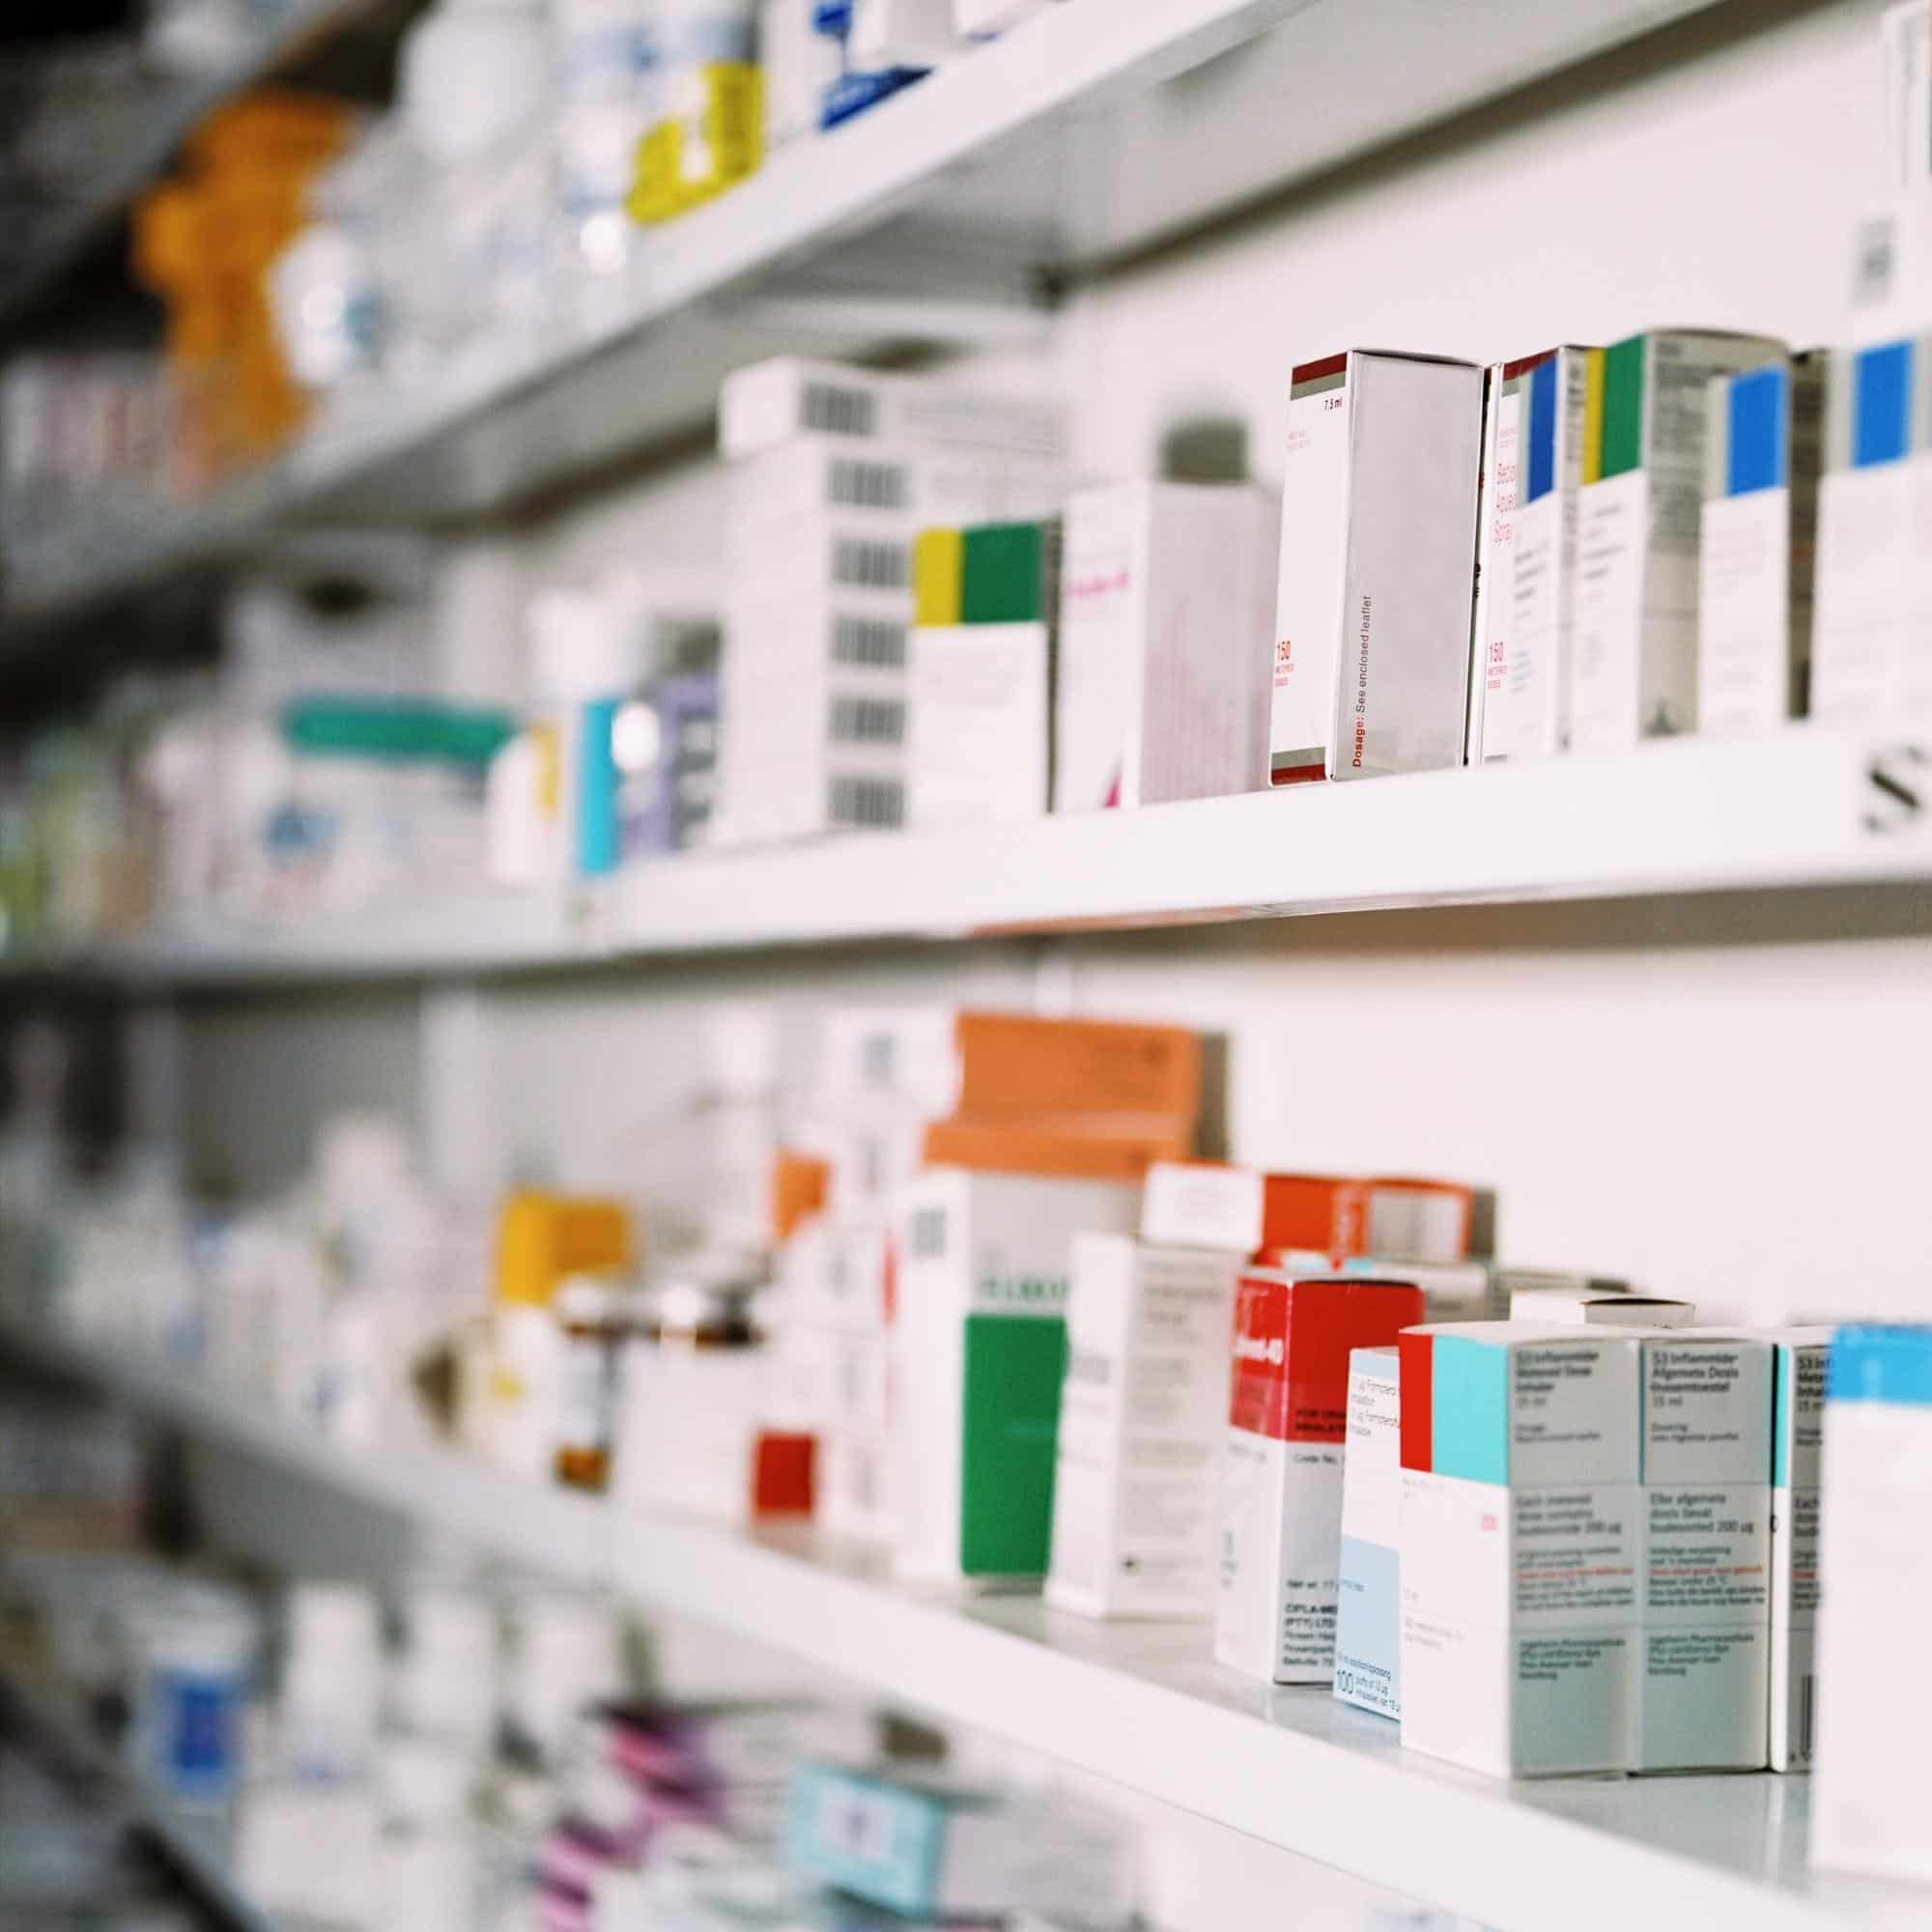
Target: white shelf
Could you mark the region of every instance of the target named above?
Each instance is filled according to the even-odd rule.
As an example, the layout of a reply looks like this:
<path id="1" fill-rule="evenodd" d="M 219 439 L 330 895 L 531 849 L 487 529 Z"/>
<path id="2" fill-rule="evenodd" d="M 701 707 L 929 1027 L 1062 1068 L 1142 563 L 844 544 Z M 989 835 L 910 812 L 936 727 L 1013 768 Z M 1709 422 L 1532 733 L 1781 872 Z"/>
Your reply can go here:
<path id="1" fill-rule="evenodd" d="M 296 520 L 443 521 L 497 510 L 696 430 L 710 418 L 719 377 L 734 363 L 786 347 L 859 354 L 908 341 L 981 340 L 1038 326 L 1040 278 L 1116 260 L 1713 3 L 1709 0 L 1569 0 L 1561 7 L 1448 8 L 1422 0 L 1069 0 L 808 147 L 779 154 L 761 173 L 706 208 L 642 238 L 635 270 L 575 299 L 538 334 L 484 344 L 432 378 L 318 428 L 270 468 L 136 530 L 74 527 L 53 553 L 17 558 L 6 616 L 16 635 L 105 604 L 171 571 L 231 553 Z"/>
<path id="2" fill-rule="evenodd" d="M 152 1413 L 248 1452 L 335 1492 L 470 1539 L 512 1561 L 611 1586 L 640 1605 L 693 1616 L 794 1653 L 818 1667 L 952 1720 L 970 1723 L 1283 1847 L 1515 1932 L 1623 1932 L 1633 1924 L 1752 1927 L 1752 1932 L 1890 1932 L 1926 1923 L 1927 1893 L 1828 1878 L 1815 1884 L 1805 1866 L 1808 1780 L 1766 1775 L 1496 1783 L 1401 1750 L 1393 1728 L 1317 1690 L 1269 1690 L 1214 1665 L 1204 1627 L 1101 1625 L 1049 1611 L 1033 1595 L 972 1599 L 895 1585 L 876 1555 L 841 1548 L 805 1527 L 755 1534 L 627 1513 L 607 1502 L 515 1482 L 439 1450 L 357 1452 L 335 1446 L 254 1404 L 151 1363 L 101 1354 L 5 1322 L 0 1344 L 117 1391 Z"/>
<path id="3" fill-rule="evenodd" d="M 721 850 L 640 866 L 582 895 L 476 893 L 301 925 L 177 934 L 123 946 L 0 960 L 14 977 L 91 974 L 138 987 L 557 970 L 707 952 L 1187 924 L 1364 910 L 1932 883 L 1932 737 L 1895 740 L 1796 726 L 1758 741 L 1660 741 L 1630 754 L 1291 789 L 1118 812 L 1059 816 L 960 836 L 848 835 L 767 849 Z"/>

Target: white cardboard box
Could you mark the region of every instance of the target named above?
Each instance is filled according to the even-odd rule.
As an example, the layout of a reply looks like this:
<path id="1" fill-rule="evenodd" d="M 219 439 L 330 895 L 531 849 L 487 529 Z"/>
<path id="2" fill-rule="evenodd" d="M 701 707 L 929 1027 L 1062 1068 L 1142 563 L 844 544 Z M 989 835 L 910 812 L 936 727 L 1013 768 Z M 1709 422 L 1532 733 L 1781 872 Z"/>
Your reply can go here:
<path id="1" fill-rule="evenodd" d="M 1130 1233 L 1138 1213 L 1139 1188 L 1128 1184 L 929 1167 L 903 1188 L 897 1218 L 897 1291 L 894 1341 L 893 1504 L 900 1570 L 919 1578 L 997 1580 L 1044 1575 L 1048 1562 L 1058 1417 L 1066 1349 L 1065 1313 L 1075 1236 L 1087 1231 Z"/>
<path id="2" fill-rule="evenodd" d="M 1641 1512 L 1638 1339 L 1598 1330 L 1511 1323 L 1444 1324 L 1412 1329 L 1401 1338 L 1401 1442 L 1402 1733 L 1404 1745 L 1500 1777 L 1624 1770 L 1633 1762 L 1638 1646 L 1637 1591 Z"/>
<path id="3" fill-rule="evenodd" d="M 1774 1428 L 1772 1460 L 1769 1758 L 1773 1771 L 1787 1772 L 1807 1768 L 1812 1760 L 1816 1715 L 1815 1634 L 1822 1590 L 1820 1560 L 1820 1494 L 1827 1366 L 1833 1330 L 1819 1327 L 1771 1333 L 1774 1355 Z"/>
<path id="4" fill-rule="evenodd" d="M 1334 1686 L 1336 1698 L 1394 1719 L 1401 1716 L 1400 1659 L 1401 1607 L 1400 1576 L 1401 1472 L 1399 1350 L 1392 1346 L 1351 1350 L 1339 1554 Z"/>
<path id="5" fill-rule="evenodd" d="M 1752 367 L 1784 354 L 1784 345 L 1771 338 L 1698 331 L 1654 331 L 1588 354 L 1588 394 L 1579 505 L 1572 688 L 1571 749 L 1587 753 L 1625 751 L 1645 738 L 1696 729 L 1699 550 L 1708 385 L 1713 376 Z"/>
<path id="6" fill-rule="evenodd" d="M 1577 511 L 1588 365 L 1588 351 L 1568 346 L 1492 367 L 1488 372 L 1474 641 L 1471 655 L 1468 763 L 1518 761 L 1549 755 L 1563 749 L 1569 730 Z"/>
<path id="7" fill-rule="evenodd" d="M 1061 1409 L 1047 1602 L 1094 1617 L 1206 1620 L 1214 1614 L 1218 1584 L 1220 1455 L 1226 1425 L 1229 1334 L 1240 1254 L 1148 1244 L 1119 1233 L 1076 1236 L 1067 1314 L 1067 1366 Z"/>
<path id="8" fill-rule="evenodd" d="M 1259 788 L 1265 782 L 1270 655 L 1268 636 L 1277 508 L 1267 494 L 1249 486 L 1136 482 L 1076 492 L 1066 506 L 1056 694 L 1054 810 L 1081 810 L 1227 794 Z"/>
<path id="9" fill-rule="evenodd" d="M 948 832 L 1034 819 L 1045 815 L 1049 803 L 1049 763 L 1052 748 L 1049 696 L 1052 680 L 1053 639 L 1049 625 L 1033 622 L 916 627 L 911 635 L 908 697 L 907 822 L 913 831 Z"/>
<path id="10" fill-rule="evenodd" d="M 1766 1763 L 1770 1630 L 1772 1364 L 1767 1343 L 1740 1336 L 1678 1334 L 1642 1340 L 1643 1505 L 1639 1613 L 1641 1659 L 1636 1678 L 1638 1705 L 1632 1770 L 1759 1769 Z"/>
<path id="11" fill-rule="evenodd" d="M 1775 729 L 1785 720 L 1805 715 L 1808 699 L 1826 357 L 1814 353 L 1712 380 L 1707 400 L 1706 462 L 1700 549 L 1697 721 L 1702 735 L 1737 736 Z"/>
<path id="12" fill-rule="evenodd" d="M 1474 364 L 1354 350 L 1292 371 L 1273 666 L 1268 772 L 1272 784 L 1438 768 L 1461 763 L 1464 746 L 1482 426 L 1482 373 Z"/>
<path id="13" fill-rule="evenodd" d="M 1218 1249 L 1250 1257 L 1261 1244 L 1263 1231 L 1264 1180 L 1256 1170 L 1211 1161 L 1166 1161 L 1151 1163 L 1145 1178 L 1140 1234 L 1150 1245 Z"/>

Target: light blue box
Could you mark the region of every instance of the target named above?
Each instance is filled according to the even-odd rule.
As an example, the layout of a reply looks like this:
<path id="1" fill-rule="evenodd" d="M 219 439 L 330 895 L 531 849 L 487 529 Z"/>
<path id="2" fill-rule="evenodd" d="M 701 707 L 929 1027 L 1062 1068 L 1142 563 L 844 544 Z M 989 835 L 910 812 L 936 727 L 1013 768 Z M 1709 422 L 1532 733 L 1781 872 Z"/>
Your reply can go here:
<path id="1" fill-rule="evenodd" d="M 1352 1350 L 1350 1360 L 1333 1692 L 1338 1699 L 1392 1719 L 1400 1719 L 1400 1388 L 1397 1349 L 1384 1347 Z"/>

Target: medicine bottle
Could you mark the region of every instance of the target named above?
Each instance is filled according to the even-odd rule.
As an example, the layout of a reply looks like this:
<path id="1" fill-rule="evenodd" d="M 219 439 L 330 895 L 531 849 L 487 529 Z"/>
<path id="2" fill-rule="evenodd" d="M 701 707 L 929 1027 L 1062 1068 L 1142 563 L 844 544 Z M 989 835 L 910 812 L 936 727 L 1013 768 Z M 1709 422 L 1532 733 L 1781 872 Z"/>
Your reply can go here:
<path id="1" fill-rule="evenodd" d="M 575 1275 L 560 1283 L 552 1307 L 562 1343 L 554 1470 L 558 1482 L 601 1492 L 609 1483 L 615 1412 L 619 1351 L 625 1328 L 619 1291 L 606 1278 Z"/>

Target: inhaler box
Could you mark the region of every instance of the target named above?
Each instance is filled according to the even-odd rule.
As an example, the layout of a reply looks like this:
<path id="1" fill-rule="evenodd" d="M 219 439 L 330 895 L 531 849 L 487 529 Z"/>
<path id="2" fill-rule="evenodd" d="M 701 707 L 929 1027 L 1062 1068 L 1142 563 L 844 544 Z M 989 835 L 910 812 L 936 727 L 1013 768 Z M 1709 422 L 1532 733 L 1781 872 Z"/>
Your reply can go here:
<path id="1" fill-rule="evenodd" d="M 1815 1724 L 1814 1643 L 1820 1599 L 1820 1492 L 1827 1371 L 1832 1330 L 1822 1327 L 1773 1332 L 1774 1424 L 1772 1452 L 1769 1762 L 1775 1772 L 1805 1769 L 1811 1764 Z"/>
<path id="2" fill-rule="evenodd" d="M 1067 503 L 1056 695 L 1054 810 L 1080 810 L 1235 793 L 1261 787 L 1265 772 L 1269 699 L 1269 629 L 1278 524 L 1274 499 L 1251 486 L 1138 482 L 1078 492 Z"/>
<path id="3" fill-rule="evenodd" d="M 1581 1328 L 1567 1331 L 1514 1323 L 1438 1324 L 1401 1336 L 1401 1694 L 1403 1745 L 1499 1776 L 1622 1771 L 1632 1764 L 1636 1709 L 1637 1583 L 1642 1504 L 1638 1339 Z"/>
<path id="4" fill-rule="evenodd" d="M 1462 763 L 1464 741 L 1482 424 L 1482 372 L 1473 364 L 1355 350 L 1292 372 L 1273 662 L 1268 777 L 1273 785 L 1430 769 Z"/>
<path id="5" fill-rule="evenodd" d="M 1220 1455 L 1226 1424 L 1230 1322 L 1241 1254 L 1151 1245 L 1120 1234 L 1076 1236 L 1066 1319 L 1067 1365 L 1062 1399 L 1047 1601 L 1055 1606 L 1094 1617 L 1204 1619 L 1213 1616 L 1218 1584 Z"/>
<path id="6" fill-rule="evenodd" d="M 1469 693 L 1467 761 L 1472 764 L 1546 757 L 1561 750 L 1568 739 L 1577 521 L 1589 352 L 1567 346 L 1492 367 L 1488 375 L 1474 638 Z"/>
<path id="7" fill-rule="evenodd" d="M 1422 1292 L 1410 1286 L 1357 1279 L 1298 1278 L 1279 1270 L 1254 1270 L 1242 1275 L 1236 1291 L 1221 1494 L 1221 1569 L 1214 1649 L 1218 1662 L 1267 1682 L 1326 1684 L 1332 1680 L 1350 1356 L 1353 1348 L 1385 1346 L 1422 1318 Z"/>
<path id="8" fill-rule="evenodd" d="M 1066 1353 L 1065 1310 L 1074 1236 L 1089 1231 L 1131 1233 L 1138 1208 L 1137 1185 L 937 1167 L 918 1175 L 900 1197 L 894 1346 L 893 1482 L 898 1567 L 913 1577 L 947 1579 L 1037 1577 L 1048 1568 L 1058 1422 Z"/>
<path id="9" fill-rule="evenodd" d="M 1831 355 L 1826 374 L 1824 475 L 1820 485 L 1812 650 L 1811 715 L 1823 724 L 1885 728 L 1932 716 L 1932 654 L 1924 644 L 1932 631 L 1932 335 Z"/>
<path id="10" fill-rule="evenodd" d="M 1573 650 L 1571 749 L 1587 753 L 1622 751 L 1648 737 L 1689 732 L 1697 725 L 1698 577 L 1708 384 L 1714 376 L 1747 369 L 1783 355 L 1785 345 L 1768 338 L 1695 330 L 1640 334 L 1587 355 Z"/>
<path id="11" fill-rule="evenodd" d="M 1932 1543 L 1926 1536 L 1926 1496 L 1932 1490 L 1932 1327 L 1852 1326 L 1836 1332 L 1828 1366 L 1822 1504 L 1831 1584 L 1819 1607 L 1816 1658 L 1819 1707 L 1810 1815 L 1812 1860 L 1820 1864 L 1932 1881 L 1932 1818 L 1925 1802 L 1922 1744 L 1932 1729 L 1932 1650 L 1927 1650 L 1927 1604 L 1932 1601 Z"/>
<path id="12" fill-rule="evenodd" d="M 1400 1718 L 1400 1534 L 1402 1481 L 1399 1434 L 1400 1405 L 1399 1350 L 1394 1346 L 1350 1351 L 1336 1615 L 1334 1694 L 1339 1699 L 1389 1718 Z"/>
<path id="13" fill-rule="evenodd" d="M 1700 547 L 1697 724 L 1701 734 L 1734 736 L 1762 731 L 1807 713 L 1826 357 L 1814 352 L 1735 375 L 1713 378 L 1707 399 L 1707 442 Z"/>
<path id="14" fill-rule="evenodd" d="M 1054 399 L 980 391 L 943 381 L 859 369 L 841 364 L 782 355 L 737 369 L 724 378 L 719 397 L 719 449 L 727 460 L 742 460 L 804 434 L 816 433 L 848 440 L 876 439 L 958 450 L 986 449 L 1044 459 L 1064 456 L 1066 437 L 1064 410 Z"/>
<path id="15" fill-rule="evenodd" d="M 1636 1723 L 1632 1770 L 1756 1769 L 1767 1763 L 1769 1648 L 1772 1365 L 1769 1345 L 1749 1338 L 1702 1334 L 1646 1338 L 1641 1343 L 1643 1490 Z"/>

